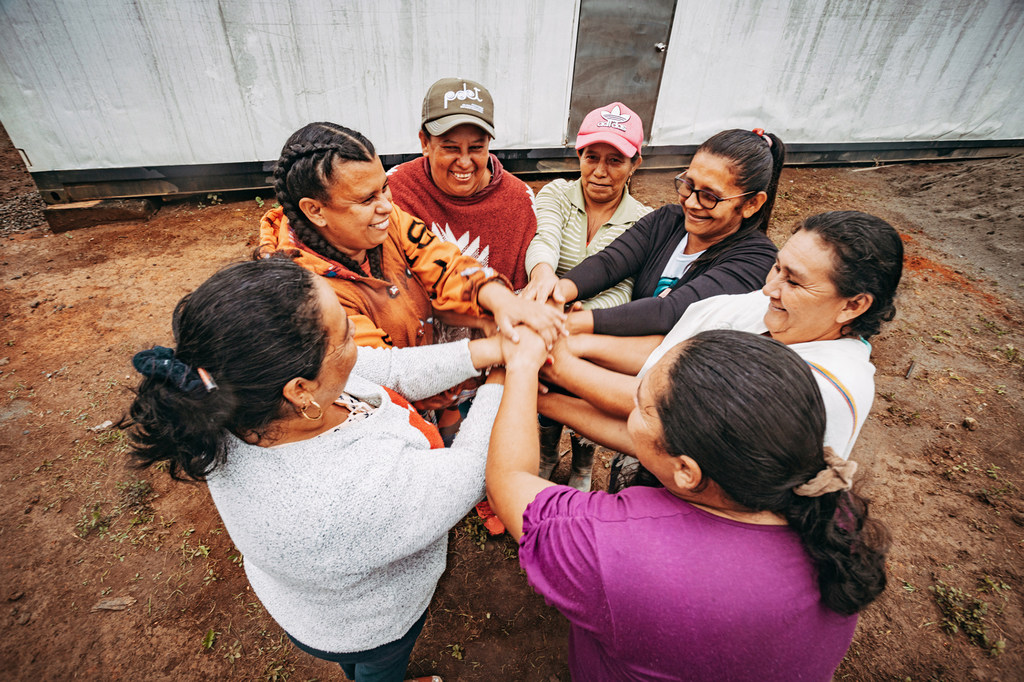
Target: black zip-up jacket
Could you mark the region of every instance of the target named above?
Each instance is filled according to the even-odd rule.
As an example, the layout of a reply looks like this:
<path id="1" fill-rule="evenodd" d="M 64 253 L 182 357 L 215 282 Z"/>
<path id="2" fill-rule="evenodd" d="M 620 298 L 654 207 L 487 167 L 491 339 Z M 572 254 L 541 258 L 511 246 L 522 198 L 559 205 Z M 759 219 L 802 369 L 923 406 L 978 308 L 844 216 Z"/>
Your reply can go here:
<path id="1" fill-rule="evenodd" d="M 692 303 L 717 295 L 747 293 L 763 286 L 767 275 L 777 258 L 777 248 L 767 236 L 758 230 L 741 230 L 713 247 L 718 253 L 709 258 L 696 260 L 665 297 L 653 297 L 659 280 L 671 256 L 685 234 L 685 219 L 681 205 L 673 204 L 656 210 L 644 217 L 599 253 L 588 258 L 564 275 L 577 285 L 579 300 L 584 300 L 629 277 L 635 277 L 631 302 L 617 307 L 593 310 L 595 333 L 622 336 L 636 336 L 667 333 Z"/>

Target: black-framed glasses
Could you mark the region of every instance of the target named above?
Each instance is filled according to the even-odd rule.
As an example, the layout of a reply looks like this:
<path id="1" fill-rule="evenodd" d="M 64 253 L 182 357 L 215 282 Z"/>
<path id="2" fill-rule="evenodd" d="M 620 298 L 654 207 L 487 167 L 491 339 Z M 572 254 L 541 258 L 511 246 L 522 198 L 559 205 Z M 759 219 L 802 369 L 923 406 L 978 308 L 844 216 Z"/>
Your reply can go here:
<path id="1" fill-rule="evenodd" d="M 674 177 L 675 186 L 678 194 L 684 200 L 689 198 L 692 194 L 696 193 L 698 204 L 703 208 L 709 210 L 714 209 L 719 202 L 741 197 L 756 193 L 757 191 L 752 191 L 727 197 L 719 197 L 709 191 L 695 188 L 691 181 L 684 172 Z"/>

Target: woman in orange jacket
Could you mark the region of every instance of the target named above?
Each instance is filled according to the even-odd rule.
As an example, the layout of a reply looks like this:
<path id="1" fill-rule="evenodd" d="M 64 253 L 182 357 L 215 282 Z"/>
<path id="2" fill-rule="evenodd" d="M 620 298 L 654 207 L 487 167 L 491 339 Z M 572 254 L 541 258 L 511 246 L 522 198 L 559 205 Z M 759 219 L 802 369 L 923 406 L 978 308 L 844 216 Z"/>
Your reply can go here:
<path id="1" fill-rule="evenodd" d="M 422 222 L 392 204 L 387 177 L 371 142 L 358 132 L 333 123 L 320 122 L 306 125 L 288 138 L 274 171 L 275 189 L 280 207 L 270 210 L 262 219 L 257 258 L 283 250 L 303 267 L 328 279 L 350 320 L 357 345 L 409 347 L 432 343 L 434 314 L 479 318 L 490 312 L 501 331 L 512 338 L 515 324 L 528 324 L 552 344 L 564 324 L 564 314 L 553 307 L 515 297 L 504 277 L 461 253 L 457 246 L 439 240 Z"/>

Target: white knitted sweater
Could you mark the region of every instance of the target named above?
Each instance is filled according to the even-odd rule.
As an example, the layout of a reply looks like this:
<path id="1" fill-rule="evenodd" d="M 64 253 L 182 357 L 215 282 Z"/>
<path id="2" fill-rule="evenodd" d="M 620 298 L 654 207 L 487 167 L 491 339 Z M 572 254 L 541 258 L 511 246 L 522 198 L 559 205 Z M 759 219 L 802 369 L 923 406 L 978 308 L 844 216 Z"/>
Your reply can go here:
<path id="1" fill-rule="evenodd" d="M 309 440 L 268 448 L 250 445 L 232 436 L 226 463 L 208 477 L 208 487 L 233 543 L 241 550 L 250 584 L 272 617 L 301 643 L 328 652 L 352 652 L 366 650 L 401 638 L 428 606 L 446 563 L 447 533 L 484 495 L 484 470 L 489 437 L 502 393 L 500 385 L 483 385 L 451 449 L 431 449 L 423 433 L 410 424 L 409 408 L 394 404 L 379 383 L 412 400 L 428 397 L 477 374 L 471 363 L 466 340 L 449 344 L 403 349 L 362 349 L 345 391 L 379 408 L 368 418 L 344 425 Z"/>

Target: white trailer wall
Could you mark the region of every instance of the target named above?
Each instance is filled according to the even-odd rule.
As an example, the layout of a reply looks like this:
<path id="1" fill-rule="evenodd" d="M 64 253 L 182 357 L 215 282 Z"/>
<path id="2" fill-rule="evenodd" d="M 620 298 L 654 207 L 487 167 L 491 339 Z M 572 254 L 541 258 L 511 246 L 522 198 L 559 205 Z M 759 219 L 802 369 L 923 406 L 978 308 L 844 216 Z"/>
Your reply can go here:
<path id="1" fill-rule="evenodd" d="M 695 144 L 724 128 L 757 126 L 777 132 L 786 143 L 1024 139 L 1024 2 L 1017 0 L 681 0 L 676 13 L 651 135 L 653 144 Z"/>
<path id="2" fill-rule="evenodd" d="M 4 0 L 0 5 L 0 118 L 16 146 L 27 151 L 32 171 L 220 163 L 276 159 L 287 136 L 306 122 L 328 119 L 362 131 L 384 153 L 419 152 L 420 101 L 431 82 L 448 75 L 470 78 L 488 85 L 498 106 L 496 147 L 547 147 L 563 145 L 565 113 L 568 109 L 577 6 L 571 1 L 464 2 L 457 0 L 143 0 Z"/>
<path id="3" fill-rule="evenodd" d="M 17 147 L 24 149 L 34 172 L 273 161 L 288 134 L 310 120 L 332 120 L 363 131 L 383 155 L 416 152 L 420 101 L 429 83 L 442 76 L 464 76 L 487 84 L 498 103 L 498 149 L 553 149 L 566 145 L 580 3 L 588 0 L 218 0 L 3 0 L 0 4 L 0 119 Z M 764 126 L 791 143 L 1024 140 L 1024 2 L 1017 0 L 678 0 L 648 143 L 656 148 L 695 144 L 721 128 Z"/>

